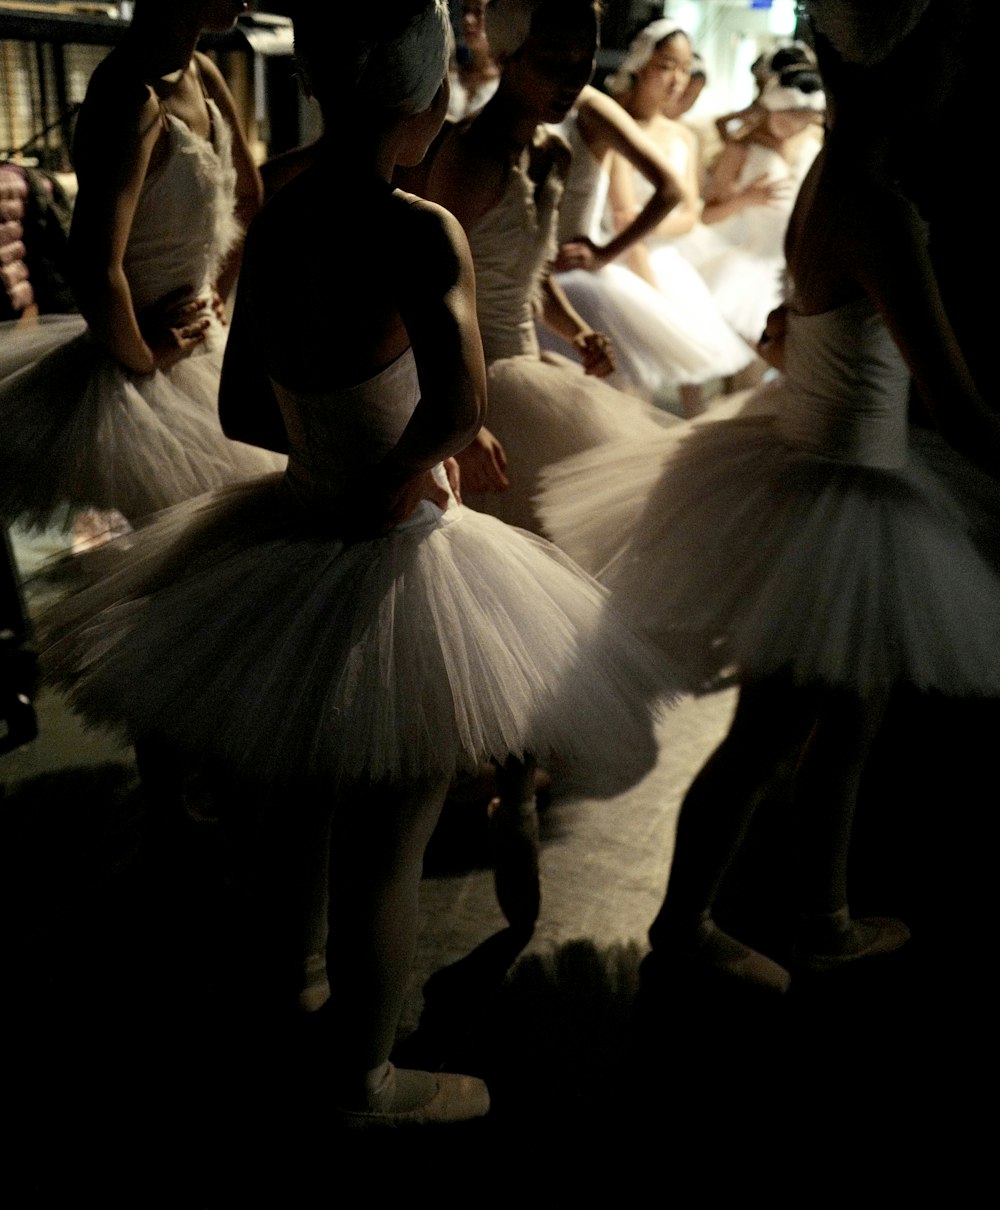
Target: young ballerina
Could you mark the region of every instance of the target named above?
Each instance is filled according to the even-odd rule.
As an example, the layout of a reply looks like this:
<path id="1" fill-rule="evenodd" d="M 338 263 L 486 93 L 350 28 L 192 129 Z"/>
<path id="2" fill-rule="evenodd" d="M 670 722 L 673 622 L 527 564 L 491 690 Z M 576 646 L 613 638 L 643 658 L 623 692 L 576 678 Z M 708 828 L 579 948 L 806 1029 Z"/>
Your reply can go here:
<path id="1" fill-rule="evenodd" d="M 890 23 L 884 48 L 866 34 L 865 8 L 825 0 L 845 55 L 889 57 L 862 71 L 830 52 L 821 60 L 833 117 L 827 144 L 803 187 L 789 230 L 788 262 L 794 282 L 784 353 L 785 380 L 773 416 L 752 416 L 701 426 L 670 450 L 629 543 L 604 572 L 616 598 L 668 651 L 689 656 L 692 685 L 708 685 L 729 667 L 737 668 L 743 685 L 731 731 L 693 783 L 683 805 L 666 899 L 650 934 L 654 949 L 781 992 L 789 983 L 786 969 L 721 932 L 712 916 L 716 897 L 751 822 L 756 792 L 790 744 L 801 749 L 795 791 L 802 827 L 802 921 L 795 961 L 817 973 L 891 951 L 906 942 L 907 928 L 894 918 L 854 919 L 848 907 L 847 863 L 858 784 L 890 690 L 900 684 L 962 697 L 1000 693 L 1000 581 L 995 560 L 1000 498 L 1000 424 L 978 397 L 945 315 L 918 213 L 894 183 L 895 128 L 911 119 L 904 99 L 938 53 L 934 37 L 912 34 L 888 54 L 907 24 Z M 564 532 L 575 493 L 590 494 L 594 475 L 575 460 L 542 516 L 572 552 L 578 543 Z M 942 435 L 907 429 L 911 374 Z"/>
<path id="2" fill-rule="evenodd" d="M 770 77 L 761 91 L 757 120 L 743 138 L 727 142 L 706 186 L 702 219 L 719 242 L 714 252 L 705 252 L 696 264 L 723 316 L 747 341 L 758 341 L 769 314 L 783 299 L 784 235 L 797 193 L 822 143 L 818 123 L 826 105 L 819 76 L 812 67 L 788 66 Z"/>
<path id="3" fill-rule="evenodd" d="M 521 527 L 538 531 L 538 522 L 532 501 L 540 469 L 574 453 L 627 437 L 657 434 L 668 420 L 633 398 L 595 380 L 614 370 L 610 343 L 571 308 L 549 271 L 558 207 L 570 159 L 564 141 L 544 124 L 563 121 L 592 74 L 599 23 L 593 0 L 497 0 L 487 9 L 487 36 L 502 73 L 496 94 L 476 116 L 452 129 L 440 144 L 428 174 L 427 194 L 453 212 L 466 230 L 476 270 L 478 315 L 488 367 L 491 429 L 505 449 L 510 487 L 499 495 L 466 494 L 466 502 Z M 540 354 L 534 324 L 536 306 L 546 322 L 576 348 L 584 370 L 563 358 Z"/>
<path id="4" fill-rule="evenodd" d="M 663 19 L 650 24 L 634 39 L 620 69 L 606 80 L 608 89 L 661 152 L 681 186 L 684 197 L 646 239 L 630 248 L 626 258 L 629 267 L 664 296 L 676 321 L 683 324 L 688 346 L 698 357 L 697 369 L 680 386 L 680 402 L 685 415 L 694 417 L 703 409 L 702 385 L 713 378 L 730 379 L 755 360 L 754 352 L 721 316 L 702 278 L 677 250 L 673 241 L 693 229 L 701 211 L 695 134 L 680 123 L 664 116 L 662 110 L 681 95 L 689 79 L 691 48 L 687 35 L 674 21 Z M 609 199 L 619 227 L 633 217 L 648 197 L 649 185 L 628 160 L 617 155 L 612 158 Z"/>
<path id="5" fill-rule="evenodd" d="M 710 349 L 698 346 L 684 312 L 623 265 L 613 263 L 638 241 L 651 233 L 682 198 L 680 187 L 660 153 L 617 102 L 588 85 L 560 129 L 571 149 L 572 159 L 559 207 L 557 235 L 560 250 L 553 264 L 559 285 L 574 309 L 596 330 L 607 332 L 613 341 L 616 365 L 608 382 L 650 400 L 664 399 L 681 382 L 697 375 Z M 641 171 L 654 188 L 644 208 L 621 225 L 621 230 L 610 240 L 603 234 L 602 223 L 609 185 L 607 166 L 614 151 Z M 539 324 L 539 341 L 543 348 L 558 349 L 558 339 Z"/>
<path id="6" fill-rule="evenodd" d="M 499 69 L 493 59 L 486 36 L 485 23 L 486 0 L 461 0 L 461 24 L 462 42 L 450 73 L 450 95 L 448 117 L 455 122 L 479 110 L 495 92 L 499 79 Z"/>
<path id="7" fill-rule="evenodd" d="M 41 526 L 64 514 L 65 506 L 118 510 L 130 521 L 208 489 L 279 467 L 274 455 L 226 439 L 218 423 L 217 396 L 226 333 L 220 302 L 232 288 L 238 269 L 243 229 L 260 204 L 260 182 L 234 112 L 232 99 L 215 65 L 194 49 L 202 29 L 227 29 L 246 5 L 236 0 L 139 0 L 127 36 L 96 70 L 78 119 L 74 156 L 80 184 L 70 240 L 74 288 L 82 314 L 5 327 L 0 335 L 0 516 Z"/>
<path id="8" fill-rule="evenodd" d="M 417 163 L 440 128 L 446 108 L 450 28 L 444 0 L 396 0 L 377 11 L 302 6 L 296 33 L 310 86 L 326 112 L 327 130 L 317 163 L 278 192 L 251 227 L 222 385 L 224 423 L 239 437 L 290 449 L 288 471 L 176 506 L 131 537 L 111 575 L 56 608 L 43 624 L 46 667 L 85 715 L 207 755 L 273 794 L 271 833 L 315 847 L 330 832 L 328 967 L 332 994 L 323 1062 L 339 1117 L 346 1125 L 375 1127 L 476 1117 L 488 1108 L 485 1086 L 468 1077 L 396 1071 L 389 1063 L 416 934 L 422 855 L 455 771 L 534 752 L 611 791 L 648 769 L 656 753 L 643 696 L 659 681 L 648 652 L 605 608 L 605 594 L 550 544 L 459 506 L 442 466 L 483 423 L 485 380 L 468 246 L 450 214 L 389 184 L 395 165 Z M 287 922 L 286 955 L 299 960 L 304 889 L 289 878 L 287 901 L 275 910 Z M 317 300 L 311 309 L 288 308 L 288 294 Z M 304 871 L 316 857 L 308 846 L 297 856 Z M 82 558 L 96 562 L 118 555 L 113 548 Z"/>

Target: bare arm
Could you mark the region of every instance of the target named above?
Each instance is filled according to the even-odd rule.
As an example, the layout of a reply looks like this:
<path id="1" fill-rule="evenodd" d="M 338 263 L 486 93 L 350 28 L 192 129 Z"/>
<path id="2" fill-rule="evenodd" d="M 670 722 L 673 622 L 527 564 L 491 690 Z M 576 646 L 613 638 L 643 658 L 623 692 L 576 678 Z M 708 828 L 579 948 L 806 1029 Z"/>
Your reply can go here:
<path id="1" fill-rule="evenodd" d="M 788 181 L 770 182 L 765 174 L 756 178 L 741 188 L 738 181 L 747 157 L 747 142 L 727 142 L 714 168 L 706 189 L 702 221 L 708 224 L 717 223 L 750 207 L 771 204 L 789 196 L 790 186 Z"/>
<path id="2" fill-rule="evenodd" d="M 163 133 L 160 110 L 152 90 L 139 81 L 105 70 L 94 78 L 78 124 L 74 155 L 80 186 L 73 217 L 70 239 L 71 270 L 77 302 L 94 336 L 118 362 L 136 373 L 150 373 L 157 367 L 156 355 L 141 332 L 124 269 L 124 256 L 140 194 L 156 143 Z"/>
<path id="3" fill-rule="evenodd" d="M 922 397 L 946 439 L 995 476 L 1000 477 L 1000 418 L 988 408 L 976 389 L 944 307 L 928 249 L 925 228 L 911 202 L 889 189 L 872 189 L 855 202 L 856 239 L 848 243 L 847 258 L 852 273 L 876 303 L 908 365 Z"/>
<path id="4" fill-rule="evenodd" d="M 603 160 L 608 151 L 612 151 L 640 171 L 655 189 L 647 204 L 621 226 L 616 236 L 603 247 L 598 247 L 584 236 L 563 246 L 555 265 L 557 271 L 577 267 L 595 269 L 614 260 L 655 229 L 672 209 L 683 199 L 681 187 L 658 149 L 626 111 L 614 100 L 589 86 L 584 91 L 578 106 L 578 120 L 581 134 L 596 159 Z"/>
<path id="5" fill-rule="evenodd" d="M 259 171 L 254 161 L 238 118 L 232 96 L 219 70 L 209 58 L 199 52 L 196 57 L 207 92 L 215 102 L 231 132 L 233 161 L 236 172 L 236 217 L 245 232 L 263 203 L 263 187 Z M 215 284 L 218 294 L 226 299 L 237 281 L 242 255 L 242 242 L 230 252 Z"/>
<path id="6" fill-rule="evenodd" d="M 551 274 L 547 274 L 541 283 L 541 316 L 547 326 L 570 343 L 580 355 L 586 373 L 598 377 L 604 377 L 613 372 L 615 365 L 612 343 L 607 336 L 592 329 L 574 309 L 560 286 Z"/>
<path id="7" fill-rule="evenodd" d="M 256 284 L 253 278 L 252 266 L 248 266 L 244 283 L 237 297 L 233 318 L 226 346 L 219 392 L 219 415 L 222 428 L 227 437 L 279 453 L 288 453 L 288 439 L 279 406 L 261 356 L 262 341 L 255 329 Z"/>

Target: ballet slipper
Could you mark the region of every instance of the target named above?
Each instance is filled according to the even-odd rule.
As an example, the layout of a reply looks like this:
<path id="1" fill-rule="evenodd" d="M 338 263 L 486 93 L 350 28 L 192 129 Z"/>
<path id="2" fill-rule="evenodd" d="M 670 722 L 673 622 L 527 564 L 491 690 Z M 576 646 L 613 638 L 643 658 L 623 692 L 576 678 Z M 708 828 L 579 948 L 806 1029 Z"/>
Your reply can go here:
<path id="1" fill-rule="evenodd" d="M 677 957 L 695 966 L 706 969 L 741 983 L 779 994 L 787 993 L 791 980 L 790 973 L 778 963 L 740 942 L 720 929 L 710 915 L 706 914 L 700 918 L 693 937 L 668 943 Z M 657 953 L 661 946 L 652 952 Z"/>
<path id="2" fill-rule="evenodd" d="M 487 1085 L 476 1077 L 448 1073 L 431 1073 L 397 1068 L 389 1062 L 378 1086 L 367 1091 L 363 1108 L 335 1108 L 335 1116 L 340 1125 L 351 1130 L 382 1130 L 446 1124 L 472 1120 L 486 1115 L 491 1107 Z"/>
<path id="3" fill-rule="evenodd" d="M 534 798 L 513 806 L 500 798 L 493 798 L 487 808 L 489 842 L 493 861 L 496 896 L 502 912 L 512 928 L 532 931 L 540 911 L 539 850 L 538 817 Z"/>
<path id="4" fill-rule="evenodd" d="M 804 921 L 802 935 L 796 948 L 796 962 L 812 973 L 824 973 L 838 969 L 858 961 L 890 953 L 902 947 L 910 938 L 910 932 L 906 924 L 897 918 L 887 917 L 852 918 L 846 906 L 833 913 L 811 916 Z"/>

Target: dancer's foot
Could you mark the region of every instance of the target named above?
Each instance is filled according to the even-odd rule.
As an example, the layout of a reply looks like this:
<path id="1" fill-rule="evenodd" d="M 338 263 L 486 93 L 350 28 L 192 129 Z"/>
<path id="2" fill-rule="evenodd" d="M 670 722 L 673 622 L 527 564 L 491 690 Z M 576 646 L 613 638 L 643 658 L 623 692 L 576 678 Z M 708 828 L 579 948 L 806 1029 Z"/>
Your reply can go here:
<path id="1" fill-rule="evenodd" d="M 439 1125 L 471 1120 L 487 1115 L 490 1106 L 489 1093 L 484 1082 L 476 1077 L 447 1073 L 432 1073 L 397 1068 L 387 1062 L 377 1083 L 366 1091 L 363 1104 L 355 1107 L 338 1107 L 335 1112 L 339 1123 L 348 1129 L 359 1130 L 395 1129 L 418 1126 Z"/>
<path id="2" fill-rule="evenodd" d="M 537 920 L 540 908 L 539 856 L 539 832 L 536 806 L 534 798 L 518 804 L 512 804 L 500 798 L 494 798 L 488 805 L 490 843 L 497 900 L 505 917 L 513 928 L 531 930 Z"/>
<path id="3" fill-rule="evenodd" d="M 720 929 L 707 913 L 699 920 L 693 935 L 669 940 L 657 944 L 654 953 L 671 951 L 679 958 L 700 968 L 712 971 L 744 984 L 780 994 L 787 992 L 791 981 L 790 973 L 778 963 L 740 942 Z"/>
<path id="4" fill-rule="evenodd" d="M 903 921 L 890 917 L 875 917 L 852 919 L 848 908 L 844 907 L 836 912 L 811 916 L 805 920 L 796 954 L 798 964 L 815 974 L 835 970 L 857 961 L 890 953 L 902 947 L 910 939 L 910 932 Z"/>

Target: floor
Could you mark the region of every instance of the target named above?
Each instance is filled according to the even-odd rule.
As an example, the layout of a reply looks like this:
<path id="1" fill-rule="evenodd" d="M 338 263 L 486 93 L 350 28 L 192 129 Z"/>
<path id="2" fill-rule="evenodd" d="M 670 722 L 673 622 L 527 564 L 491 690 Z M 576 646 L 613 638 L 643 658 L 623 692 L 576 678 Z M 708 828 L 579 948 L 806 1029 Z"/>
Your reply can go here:
<path id="1" fill-rule="evenodd" d="M 10 946 L 10 1097 L 16 1119 L 13 1182 L 31 1203 L 69 1188 L 139 1205 L 171 1193 L 189 1205 L 278 1204 L 333 1189 L 337 1171 L 387 1163 L 382 1181 L 446 1165 L 457 1201 L 463 1164 L 484 1195 L 533 1174 L 533 1182 L 639 1194 L 690 1169 L 701 1185 L 741 1187 L 748 1162 L 798 1204 L 812 1204 L 817 1171 L 828 1188 L 849 1170 L 866 1167 L 894 1187 L 939 1165 L 950 1172 L 952 1197 L 983 1156 L 974 1092 L 993 1064 L 993 834 L 997 793 L 990 747 L 997 719 L 995 705 L 904 701 L 896 706 L 863 796 L 853 872 L 856 907 L 906 916 L 915 939 L 897 955 L 828 981 L 797 977 L 787 997 L 773 998 L 643 962 L 646 930 L 662 895 L 678 807 L 687 783 L 726 729 L 734 698 L 726 693 L 681 702 L 660 722 L 661 761 L 643 783 L 612 803 L 554 800 L 542 813 L 542 913 L 530 942 L 511 936 L 495 902 L 482 803 L 450 808 L 427 856 L 419 946 L 396 1056 L 402 1063 L 479 1073 L 490 1082 L 494 1109 L 484 1122 L 421 1135 L 359 1140 L 337 1136 L 324 1112 L 322 1019 L 259 1009 L 225 837 L 211 818 L 160 818 L 142 795 L 131 752 L 107 735 L 83 731 L 60 697 L 40 696 L 38 740 L 0 759 Z M 787 960 L 794 926 L 794 830 L 785 786 L 779 784 L 762 808 L 720 914 L 748 940 Z"/>

